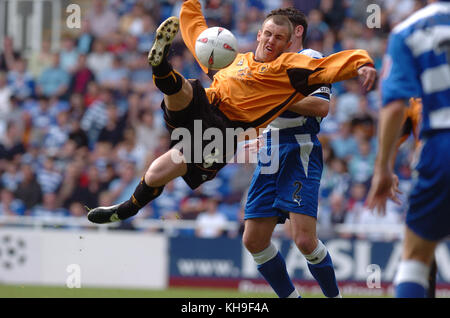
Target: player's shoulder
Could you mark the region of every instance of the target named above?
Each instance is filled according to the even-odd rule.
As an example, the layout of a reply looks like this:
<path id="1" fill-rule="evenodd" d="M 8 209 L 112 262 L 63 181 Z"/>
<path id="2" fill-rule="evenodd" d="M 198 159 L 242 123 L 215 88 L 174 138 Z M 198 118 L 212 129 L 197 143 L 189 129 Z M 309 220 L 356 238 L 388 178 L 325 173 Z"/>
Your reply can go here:
<path id="1" fill-rule="evenodd" d="M 408 18 L 403 21 L 393 28 L 392 32 L 393 36 L 404 32 L 408 32 L 408 30 L 414 30 L 414 27 L 421 21 L 429 18 L 434 16 L 438 14 L 450 14 L 450 2 L 436 2 L 438 3 L 433 3 L 419 10 L 414 13 Z"/>
<path id="2" fill-rule="evenodd" d="M 318 51 L 311 49 L 304 49 L 300 51 L 297 53 L 301 54 L 314 58 L 319 59 L 324 57 L 324 55 Z"/>

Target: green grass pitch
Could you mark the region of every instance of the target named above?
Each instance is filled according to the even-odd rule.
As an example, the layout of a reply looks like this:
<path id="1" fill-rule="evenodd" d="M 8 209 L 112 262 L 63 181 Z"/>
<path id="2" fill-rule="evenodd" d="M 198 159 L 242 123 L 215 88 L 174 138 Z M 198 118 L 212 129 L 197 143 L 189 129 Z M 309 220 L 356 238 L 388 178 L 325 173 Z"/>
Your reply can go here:
<path id="1" fill-rule="evenodd" d="M 276 297 L 276 295 L 271 293 L 249 293 L 239 292 L 238 290 L 230 289 L 184 288 L 171 288 L 163 290 L 139 289 L 125 289 L 103 288 L 74 288 L 47 286 L 40 286 L 0 285 L 0 298 L 265 298 Z"/>
<path id="2" fill-rule="evenodd" d="M 103 288 L 73 288 L 49 286 L 5 285 L 0 285 L 0 298 L 276 298 L 275 293 L 265 293 L 243 292 L 233 289 L 199 288 L 188 288 L 174 287 L 163 290 L 139 289 L 125 289 Z M 322 295 L 302 294 L 304 298 L 318 297 L 322 298 Z"/>

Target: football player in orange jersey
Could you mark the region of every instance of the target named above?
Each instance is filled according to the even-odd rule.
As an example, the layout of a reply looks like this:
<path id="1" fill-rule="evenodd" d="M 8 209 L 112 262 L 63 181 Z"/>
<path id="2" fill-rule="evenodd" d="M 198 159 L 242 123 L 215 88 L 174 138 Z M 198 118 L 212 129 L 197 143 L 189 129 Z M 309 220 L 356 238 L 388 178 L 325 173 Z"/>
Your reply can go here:
<path id="1" fill-rule="evenodd" d="M 180 26 L 178 18 L 172 17 L 163 22 L 157 30 L 155 41 L 149 53 L 149 62 L 153 70 L 155 85 L 165 94 L 162 106 L 166 123 L 169 131 L 179 133 L 181 129 L 189 132 L 193 147 L 180 149 L 173 142 L 170 150 L 152 162 L 130 199 L 122 203 L 108 207 L 98 207 L 89 211 L 88 218 L 93 223 L 107 223 L 120 221 L 135 215 L 141 208 L 160 195 L 165 185 L 174 178 L 181 176 L 191 188 L 195 189 L 204 182 L 212 179 L 234 154 L 236 148 L 234 143 L 234 152 L 228 153 L 214 146 L 209 154 L 203 153 L 206 148 L 205 140 L 200 141 L 200 150 L 196 146 L 197 139 L 203 137 L 195 135 L 199 122 L 202 133 L 210 128 L 218 130 L 223 133 L 222 138 L 226 139 L 225 135 L 228 128 L 240 128 L 245 129 L 263 127 L 285 110 L 321 86 L 361 75 L 369 84 L 374 82 L 376 75 L 372 60 L 365 50 L 343 51 L 322 59 L 315 59 L 295 53 L 282 54 L 291 45 L 292 25 L 286 16 L 273 16 L 265 20 L 257 36 L 258 45 L 255 53 L 238 54 L 234 62 L 229 66 L 216 74 L 210 88 L 204 89 L 198 80 L 188 81 L 172 68 L 167 58 L 169 48 Z M 181 26 L 187 30 L 193 30 L 191 40 L 185 41 L 186 45 L 194 45 L 197 35 L 207 27 L 205 22 L 202 28 L 194 25 L 200 21 L 192 19 L 189 25 Z M 188 159 L 196 156 L 200 152 L 200 163 Z"/>

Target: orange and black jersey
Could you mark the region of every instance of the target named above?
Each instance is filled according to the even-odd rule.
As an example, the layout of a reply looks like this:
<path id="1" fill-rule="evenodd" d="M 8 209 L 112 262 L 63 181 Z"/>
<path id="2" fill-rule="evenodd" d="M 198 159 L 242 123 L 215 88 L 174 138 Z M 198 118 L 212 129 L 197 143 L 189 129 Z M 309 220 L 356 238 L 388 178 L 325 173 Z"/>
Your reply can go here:
<path id="1" fill-rule="evenodd" d="M 216 107 L 237 126 L 258 128 L 264 127 L 293 104 L 307 96 L 324 85 L 352 78 L 358 75 L 357 69 L 367 64 L 373 64 L 372 60 L 365 50 L 350 50 L 337 53 L 321 59 L 315 59 L 298 53 L 284 53 L 274 61 L 264 63 L 255 61 L 253 53 L 239 54 L 231 65 L 217 72 L 210 87 L 206 91 L 209 102 Z M 183 3 L 180 15 L 180 23 L 183 40 L 190 51 L 195 57 L 195 43 L 200 33 L 207 28 L 198 0 L 188 0 Z M 202 67 L 203 71 L 208 72 L 206 68 Z"/>

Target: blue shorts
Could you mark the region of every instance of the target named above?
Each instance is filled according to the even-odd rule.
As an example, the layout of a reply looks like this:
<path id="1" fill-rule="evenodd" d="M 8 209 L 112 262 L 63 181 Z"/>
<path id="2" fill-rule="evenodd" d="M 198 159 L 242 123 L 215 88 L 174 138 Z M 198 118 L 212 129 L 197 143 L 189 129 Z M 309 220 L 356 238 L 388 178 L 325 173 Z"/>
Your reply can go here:
<path id="1" fill-rule="evenodd" d="M 289 212 L 298 213 L 311 216 L 317 219 L 318 199 L 320 182 L 323 166 L 321 144 L 315 135 L 301 135 L 310 137 L 298 139 L 293 133 L 288 134 L 280 134 L 280 139 L 278 144 L 271 144 L 270 139 L 267 141 L 267 146 L 261 148 L 260 153 L 265 151 L 271 154 L 278 149 L 278 155 L 271 160 L 278 160 L 278 169 L 273 173 L 263 173 L 264 164 L 259 160 L 258 165 L 254 173 L 249 190 L 244 219 L 258 218 L 279 216 L 279 223 L 284 223 L 289 216 Z"/>
<path id="2" fill-rule="evenodd" d="M 406 218 L 406 224 L 411 230 L 421 237 L 428 240 L 437 241 L 443 239 L 450 234 L 450 131 L 436 133 L 425 139 L 418 163 L 414 172 L 413 188 L 409 200 L 409 206 Z"/>

